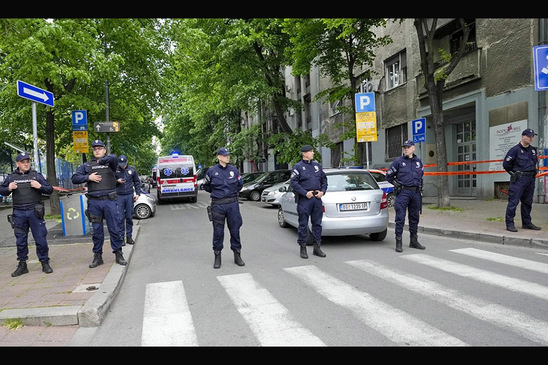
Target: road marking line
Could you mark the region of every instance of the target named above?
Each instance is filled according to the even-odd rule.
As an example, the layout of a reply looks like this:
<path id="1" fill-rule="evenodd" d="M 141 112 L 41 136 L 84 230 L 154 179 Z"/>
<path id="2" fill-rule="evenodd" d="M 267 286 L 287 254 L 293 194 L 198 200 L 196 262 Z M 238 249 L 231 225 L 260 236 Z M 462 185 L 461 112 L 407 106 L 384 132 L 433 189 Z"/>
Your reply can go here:
<path id="1" fill-rule="evenodd" d="M 371 261 L 364 260 L 346 262 L 350 265 L 373 275 L 401 286 L 404 288 L 423 295 L 440 302 L 450 307 L 466 313 L 479 319 L 513 331 L 522 336 L 544 345 L 548 344 L 548 322 L 543 321 L 518 311 L 471 296 L 428 280 L 424 278 L 407 273 L 398 272 L 393 269 Z"/>
<path id="2" fill-rule="evenodd" d="M 253 279 L 252 275 L 247 273 L 233 275 L 219 276 L 218 279 L 257 338 L 262 346 L 326 346 L 323 342 L 309 331 L 294 320 L 288 310 L 273 297 L 269 292 Z"/>
<path id="3" fill-rule="evenodd" d="M 465 248 L 461 249 L 455 249 L 450 251 L 466 255 L 491 261 L 504 264 L 548 274 L 548 264 L 543 263 L 534 261 L 496 253 L 472 248 Z"/>
<path id="4" fill-rule="evenodd" d="M 302 266 L 283 269 L 296 276 L 331 301 L 349 310 L 363 322 L 399 345 L 414 346 L 465 346 L 468 345 L 459 339 L 449 335 L 425 322 L 418 319 L 373 297 L 367 293 L 360 291 L 349 285 L 325 273 L 313 266 Z"/>
<path id="5" fill-rule="evenodd" d="M 439 269 L 451 273 L 478 281 L 484 283 L 504 288 L 513 291 L 531 295 L 538 297 L 542 299 L 548 300 L 548 288 L 539 284 L 534 283 L 483 270 L 441 259 L 439 259 L 423 254 L 415 254 L 411 255 L 401 256 L 405 259 Z"/>
<path id="6" fill-rule="evenodd" d="M 173 281 L 169 282 L 151 283 L 146 285 L 145 302 L 143 320 L 142 338 L 141 342 L 142 346 L 197 346 L 198 342 L 186 297 L 182 281 Z"/>

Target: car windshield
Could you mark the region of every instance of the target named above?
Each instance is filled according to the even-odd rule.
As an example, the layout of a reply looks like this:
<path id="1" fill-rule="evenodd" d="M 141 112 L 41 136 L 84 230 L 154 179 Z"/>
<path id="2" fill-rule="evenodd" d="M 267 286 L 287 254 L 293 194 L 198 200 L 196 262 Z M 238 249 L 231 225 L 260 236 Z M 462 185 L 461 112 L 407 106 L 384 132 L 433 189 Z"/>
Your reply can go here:
<path id="1" fill-rule="evenodd" d="M 265 173 L 264 173 L 257 178 L 252 181 L 255 183 L 259 183 L 265 180 L 269 175 L 266 171 Z"/>
<path id="2" fill-rule="evenodd" d="M 331 174 L 327 175 L 328 185 L 328 192 L 342 191 L 363 190 L 370 190 L 379 189 L 378 185 L 372 176 L 368 174 L 362 173 L 354 173 L 350 172 L 348 173 L 343 173 Z"/>

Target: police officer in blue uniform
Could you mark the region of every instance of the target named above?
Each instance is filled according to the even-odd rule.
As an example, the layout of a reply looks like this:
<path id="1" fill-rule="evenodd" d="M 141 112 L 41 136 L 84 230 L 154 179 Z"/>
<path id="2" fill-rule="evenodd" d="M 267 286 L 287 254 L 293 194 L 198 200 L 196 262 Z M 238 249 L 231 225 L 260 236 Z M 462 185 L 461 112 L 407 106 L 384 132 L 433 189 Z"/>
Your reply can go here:
<path id="1" fill-rule="evenodd" d="M 312 228 L 312 234 L 314 239 L 313 246 L 313 254 L 320 257 L 326 257 L 325 253 L 320 249 L 321 243 L 322 223 L 323 210 L 321 198 L 325 195 L 327 188 L 327 178 L 322 166 L 318 162 L 313 160 L 314 156 L 314 148 L 310 145 L 301 146 L 302 160 L 295 164 L 291 174 L 290 185 L 295 195 L 297 201 L 297 209 L 299 225 L 297 242 L 300 247 L 300 257 L 304 259 L 308 258 L 306 246 L 306 242 L 308 233 L 308 221 L 310 217 Z"/>
<path id="2" fill-rule="evenodd" d="M 4 181 L 0 187 L 0 195 L 8 196 L 12 193 L 13 213 L 10 220 L 13 228 L 16 239 L 17 254 L 18 266 L 11 276 L 16 277 L 29 272 L 26 262 L 28 259 L 28 237 L 29 227 L 35 240 L 37 256 L 42 265 L 42 271 L 47 274 L 54 272 L 49 264 L 49 249 L 47 241 L 47 232 L 46 223 L 44 219 L 45 211 L 42 199 L 42 194 L 50 195 L 53 191 L 53 187 L 46 181 L 42 174 L 31 168 L 30 157 L 27 153 L 23 152 L 16 155 L 16 163 L 17 167 Z"/>
<path id="3" fill-rule="evenodd" d="M 134 241 L 132 237 L 133 223 L 134 203 L 139 197 L 141 193 L 140 185 L 140 180 L 134 167 L 128 165 L 127 157 L 125 155 L 121 155 L 118 160 L 118 167 L 116 172 L 116 176 L 118 184 L 117 189 L 117 199 L 119 212 L 120 228 L 120 235 L 122 239 L 126 236 L 126 244 L 134 244 Z"/>
<path id="4" fill-rule="evenodd" d="M 540 230 L 541 228 L 533 224 L 530 215 L 532 207 L 535 186 L 535 182 L 538 166 L 538 157 L 537 148 L 531 145 L 536 134 L 533 129 L 525 129 L 522 133 L 521 141 L 507 152 L 503 162 L 503 168 L 510 174 L 509 197 L 505 218 L 507 230 L 513 232 L 517 232 L 514 221 L 517 206 L 521 200 L 521 210 L 522 228 L 536 230 Z"/>
<path id="5" fill-rule="evenodd" d="M 409 214 L 409 222 L 410 242 L 409 247 L 423 250 L 426 248 L 418 242 L 417 232 L 422 202 L 422 194 L 424 167 L 422 162 L 417 155 L 414 154 L 415 148 L 413 141 L 408 140 L 403 143 L 403 155 L 394 160 L 387 171 L 386 180 L 393 185 L 396 193 L 395 206 L 395 224 L 396 252 L 402 252 L 402 237 L 403 229 L 407 210 Z"/>
<path id="6" fill-rule="evenodd" d="M 217 269 L 221 267 L 221 252 L 223 248 L 225 219 L 226 220 L 230 235 L 230 247 L 234 254 L 234 262 L 239 266 L 244 266 L 245 264 L 241 257 L 241 249 L 240 228 L 243 222 L 239 207 L 238 194 L 243 185 L 243 181 L 237 168 L 229 164 L 230 158 L 230 153 L 225 147 L 218 149 L 217 156 L 219 163 L 209 168 L 204 179 L 203 190 L 210 193 L 211 201 L 210 210 L 211 214 L 210 219 L 213 225 L 213 236 L 214 268 Z"/>
<path id="7" fill-rule="evenodd" d="M 103 219 L 105 219 L 109 233 L 111 246 L 116 259 L 116 263 L 123 265 L 127 264 L 123 256 L 122 250 L 123 240 L 119 228 L 118 205 L 116 198 L 116 178 L 115 174 L 118 162 L 117 156 L 113 154 L 106 156 L 106 149 L 104 143 L 100 140 L 92 141 L 93 156 L 90 161 L 82 164 L 73 175 L 71 179 L 73 184 L 80 184 L 87 183 L 88 193 L 87 192 L 88 204 L 88 208 L 86 214 L 92 223 L 93 233 L 92 237 L 93 243 L 92 251 L 94 254 L 93 260 L 89 267 L 94 268 L 103 264 L 102 254 L 104 241 L 104 236 Z"/>

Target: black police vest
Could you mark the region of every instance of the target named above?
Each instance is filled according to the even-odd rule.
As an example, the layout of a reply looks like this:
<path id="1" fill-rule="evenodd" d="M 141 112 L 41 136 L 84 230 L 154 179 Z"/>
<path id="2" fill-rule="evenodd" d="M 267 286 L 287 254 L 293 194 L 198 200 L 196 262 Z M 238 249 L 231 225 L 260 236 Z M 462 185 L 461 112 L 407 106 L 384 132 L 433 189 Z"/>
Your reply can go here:
<path id="1" fill-rule="evenodd" d="M 111 190 L 116 188 L 116 181 L 115 172 L 107 165 L 103 165 L 99 164 L 96 160 L 90 160 L 89 164 L 91 168 L 90 174 L 95 172 L 99 174 L 103 179 L 99 182 L 88 181 L 87 185 L 88 187 L 88 191 Z"/>
<path id="2" fill-rule="evenodd" d="M 41 192 L 38 189 L 32 188 L 30 184 L 31 180 L 37 180 L 37 172 L 34 170 L 30 170 L 27 174 L 13 173 L 11 176 L 13 181 L 17 183 L 18 188 L 12 191 L 14 205 L 20 205 L 32 203 L 37 203 L 41 202 L 42 198 Z"/>

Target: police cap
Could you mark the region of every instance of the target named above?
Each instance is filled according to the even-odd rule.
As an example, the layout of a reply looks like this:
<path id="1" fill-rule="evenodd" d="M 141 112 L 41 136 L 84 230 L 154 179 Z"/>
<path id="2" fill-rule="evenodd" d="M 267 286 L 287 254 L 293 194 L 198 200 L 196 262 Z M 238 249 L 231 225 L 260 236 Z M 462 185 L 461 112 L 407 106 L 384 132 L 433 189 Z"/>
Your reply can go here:
<path id="1" fill-rule="evenodd" d="M 217 155 L 219 155 L 226 156 L 230 154 L 230 153 L 226 148 L 222 147 L 217 151 Z"/>
<path id="2" fill-rule="evenodd" d="M 406 140 L 402 145 L 402 147 L 407 147 L 414 146 L 414 142 L 411 140 Z"/>
<path id="3" fill-rule="evenodd" d="M 104 143 L 100 140 L 94 140 L 92 143 L 92 147 L 105 147 Z"/>
<path id="4" fill-rule="evenodd" d="M 522 133 L 522 135 L 525 135 L 530 137 L 536 135 L 537 135 L 534 131 L 533 129 L 527 128 L 529 129 L 525 129 Z"/>
<path id="5" fill-rule="evenodd" d="M 30 156 L 29 154 L 25 152 L 23 152 L 19 153 L 16 157 L 16 161 L 18 162 L 23 160 L 28 159 L 30 160 Z"/>
<path id="6" fill-rule="evenodd" d="M 314 148 L 310 145 L 303 145 L 301 148 L 301 152 L 308 152 L 313 150 Z"/>
<path id="7" fill-rule="evenodd" d="M 118 160 L 118 165 L 122 167 L 126 167 L 128 163 L 127 157 L 125 155 L 121 155 Z"/>

